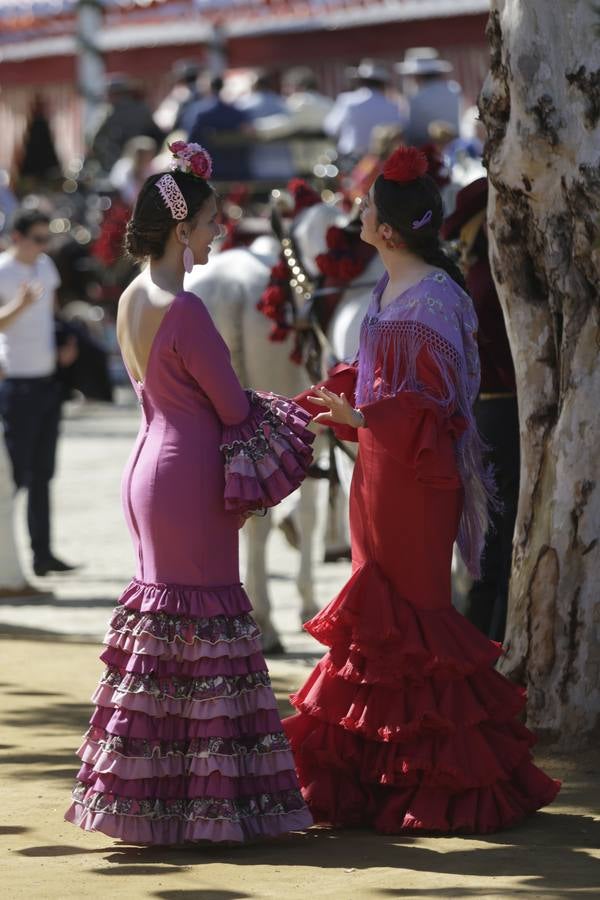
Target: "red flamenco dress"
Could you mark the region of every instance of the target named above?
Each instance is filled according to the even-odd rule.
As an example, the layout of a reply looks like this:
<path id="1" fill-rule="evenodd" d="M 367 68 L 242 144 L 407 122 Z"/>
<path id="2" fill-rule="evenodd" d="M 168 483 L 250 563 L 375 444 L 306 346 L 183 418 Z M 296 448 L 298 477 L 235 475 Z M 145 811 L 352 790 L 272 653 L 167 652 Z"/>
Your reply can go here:
<path id="1" fill-rule="evenodd" d="M 479 381 L 475 316 L 470 299 L 443 271 L 429 275 L 379 312 L 379 300 L 386 278 L 378 285 L 362 328 L 358 364 L 337 368 L 326 384 L 333 392 L 346 394 L 363 411 L 367 426 L 358 430 L 335 425 L 339 437 L 358 441 L 359 450 L 350 497 L 353 574 L 336 598 L 304 627 L 329 650 L 291 700 L 298 713 L 283 722 L 295 757 L 302 792 L 316 823 L 344 826 L 370 825 L 383 834 L 410 831 L 488 833 L 511 825 L 553 800 L 560 786 L 532 764 L 530 750 L 535 738 L 517 719 L 525 704 L 524 691 L 493 670 L 502 648 L 489 640 L 451 606 L 451 555 L 455 539 L 470 569 L 476 577 L 487 515 L 488 493 L 471 406 Z M 315 414 L 306 393 L 296 401 Z"/>

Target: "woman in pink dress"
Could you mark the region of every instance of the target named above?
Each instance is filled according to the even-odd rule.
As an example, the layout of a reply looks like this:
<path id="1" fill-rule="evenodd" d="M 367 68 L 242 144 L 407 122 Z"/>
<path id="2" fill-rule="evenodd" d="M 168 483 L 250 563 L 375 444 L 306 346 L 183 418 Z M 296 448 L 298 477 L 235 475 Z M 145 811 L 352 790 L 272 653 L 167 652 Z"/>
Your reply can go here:
<path id="1" fill-rule="evenodd" d="M 141 406 L 141 428 L 122 480 L 123 507 L 137 556 L 137 575 L 123 593 L 110 622 L 102 658 L 107 667 L 93 698 L 96 707 L 79 753 L 82 764 L 66 819 L 88 830 L 98 830 L 113 837 L 142 844 L 172 844 L 187 841 L 241 841 L 309 827 L 312 819 L 300 794 L 289 747 L 281 725 L 248 598 L 239 580 L 238 528 L 250 510 L 273 505 L 298 486 L 311 459 L 308 415 L 288 400 L 244 391 L 231 368 L 228 351 L 200 298 L 183 290 L 184 269 L 207 262 L 211 242 L 218 233 L 216 198 L 209 184 L 210 158 L 201 147 L 180 143 L 173 145 L 174 171 L 149 177 L 142 188 L 126 236 L 128 250 L 135 259 L 149 259 L 149 265 L 123 293 L 119 305 L 117 328 L 121 349 Z"/>

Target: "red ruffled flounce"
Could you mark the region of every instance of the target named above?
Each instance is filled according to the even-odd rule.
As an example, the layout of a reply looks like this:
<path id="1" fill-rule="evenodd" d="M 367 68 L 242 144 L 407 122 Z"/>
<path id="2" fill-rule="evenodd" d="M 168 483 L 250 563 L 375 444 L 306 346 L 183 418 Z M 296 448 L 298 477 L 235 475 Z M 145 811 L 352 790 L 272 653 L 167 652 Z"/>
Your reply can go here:
<path id="1" fill-rule="evenodd" d="M 560 786 L 533 765 L 529 751 L 536 738 L 515 718 L 525 706 L 525 692 L 491 668 L 501 653 L 500 646 L 489 641 L 453 608 L 417 610 L 395 592 L 376 564 L 369 563 L 357 570 L 339 595 L 304 627 L 330 649 L 303 686 L 291 699 L 298 713 L 283 722 L 292 747 L 303 794 L 315 821 L 340 826 L 371 825 L 384 834 L 408 830 L 489 833 L 509 826 L 553 800 Z"/>

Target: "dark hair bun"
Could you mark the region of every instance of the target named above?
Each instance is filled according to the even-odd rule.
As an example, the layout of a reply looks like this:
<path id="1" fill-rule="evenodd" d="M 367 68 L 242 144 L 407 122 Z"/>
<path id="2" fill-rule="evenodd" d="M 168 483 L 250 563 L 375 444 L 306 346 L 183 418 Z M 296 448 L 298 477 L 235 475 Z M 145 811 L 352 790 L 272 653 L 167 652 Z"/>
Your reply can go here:
<path id="1" fill-rule="evenodd" d="M 159 173 L 149 177 L 140 190 L 133 213 L 127 225 L 124 241 L 124 247 L 128 255 L 139 262 L 147 258 L 158 259 L 163 256 L 170 233 L 178 222 L 173 219 L 170 209 L 166 206 L 156 185 L 157 181 L 166 173 Z M 174 178 L 186 202 L 189 214 L 184 221 L 190 221 L 200 210 L 213 191 L 209 183 L 204 179 L 178 171 L 168 173 Z"/>
<path id="2" fill-rule="evenodd" d="M 149 257 L 157 259 L 163 255 L 170 229 L 153 229 L 138 222 L 132 217 L 127 224 L 124 240 L 124 248 L 128 255 L 136 260 L 141 261 Z"/>

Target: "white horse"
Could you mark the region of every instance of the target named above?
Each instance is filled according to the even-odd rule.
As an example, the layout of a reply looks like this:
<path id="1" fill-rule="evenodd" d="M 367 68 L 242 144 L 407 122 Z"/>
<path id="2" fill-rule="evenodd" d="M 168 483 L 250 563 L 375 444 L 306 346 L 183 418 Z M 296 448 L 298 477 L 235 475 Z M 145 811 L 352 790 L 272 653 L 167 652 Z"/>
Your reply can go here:
<path id="1" fill-rule="evenodd" d="M 243 385 L 259 390 L 271 391 L 292 397 L 311 385 L 305 368 L 289 361 L 294 339 L 293 333 L 283 342 L 272 342 L 268 339 L 271 323 L 255 307 L 269 280 L 271 268 L 279 259 L 280 245 L 276 239 L 263 237 L 256 240 L 250 249 L 235 249 L 214 255 L 205 267 L 196 269 L 186 280 L 186 287 L 201 297 L 230 350 L 233 366 Z M 245 583 L 253 602 L 256 619 L 263 633 L 263 644 L 266 652 L 280 648 L 279 637 L 272 622 L 266 559 L 266 548 L 273 517 L 269 514 L 263 518 L 250 516 L 244 528 L 247 541 L 247 566 Z M 300 565 L 296 581 L 301 598 L 300 618 L 304 621 L 317 612 L 313 586 L 313 538 L 316 526 L 317 486 L 313 479 L 307 479 L 300 489 L 298 505 Z M 325 232 L 338 216 L 337 210 L 324 205 L 319 230 L 312 227 L 311 209 L 300 214 L 294 222 L 294 235 L 310 263 L 312 274 L 316 274 L 314 258 L 326 249 Z"/>

